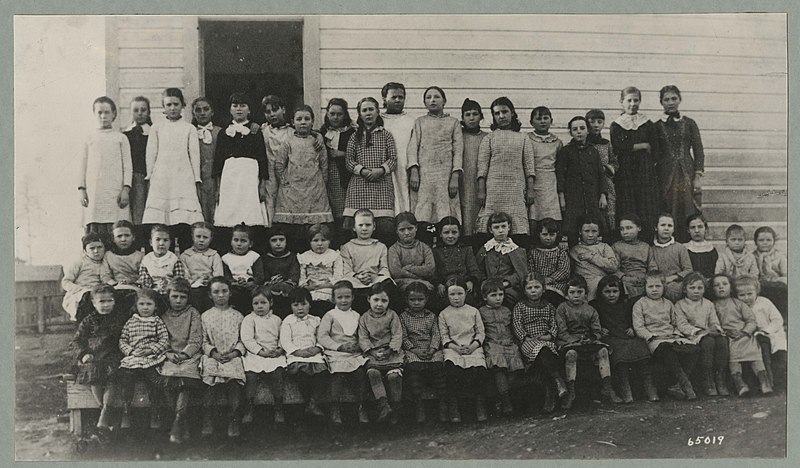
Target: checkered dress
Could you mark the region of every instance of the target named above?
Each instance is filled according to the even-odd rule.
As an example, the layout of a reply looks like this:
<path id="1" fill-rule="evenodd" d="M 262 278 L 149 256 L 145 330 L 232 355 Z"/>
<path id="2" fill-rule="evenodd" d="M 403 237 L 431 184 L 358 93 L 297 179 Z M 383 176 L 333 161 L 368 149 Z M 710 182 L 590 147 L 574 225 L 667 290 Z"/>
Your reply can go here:
<path id="1" fill-rule="evenodd" d="M 531 249 L 528 253 L 528 263 L 529 271 L 538 273 L 544 277 L 546 281 L 546 289 L 555 291 L 563 296 L 566 292 L 566 284 L 570 275 L 570 262 L 567 250 L 557 247 L 548 249 L 540 248 Z"/>
<path id="2" fill-rule="evenodd" d="M 337 219 L 341 218 L 343 214 L 347 188 L 349 184 L 350 174 L 342 174 L 342 168 L 346 168 L 346 163 L 345 158 L 337 155 L 338 151 L 346 151 L 347 145 L 349 141 L 355 132 L 355 128 L 351 127 L 346 127 L 341 129 L 328 129 L 324 136 L 329 158 L 328 165 L 328 173 L 327 190 L 333 216 Z"/>
<path id="3" fill-rule="evenodd" d="M 126 356 L 121 359 L 120 367 L 131 369 L 152 367 L 164 361 L 166 352 L 169 348 L 169 335 L 166 325 L 160 317 L 156 316 L 144 318 L 135 313 L 124 325 L 119 342 L 120 351 Z M 146 350 L 150 353 L 143 356 L 133 356 L 132 352 Z"/>
<path id="4" fill-rule="evenodd" d="M 405 363 L 418 362 L 439 362 L 443 361 L 443 354 L 441 350 L 441 338 L 438 326 L 437 317 L 431 312 L 425 309 L 421 315 L 412 314 L 408 309 L 400 314 L 400 320 L 403 330 L 403 342 L 402 347 L 405 352 Z M 424 361 L 411 351 L 413 348 L 428 348 L 436 350 L 430 361 Z"/>
<path id="5" fill-rule="evenodd" d="M 343 216 L 353 216 L 358 209 L 370 209 L 376 217 L 394 217 L 394 191 L 391 173 L 397 169 L 397 153 L 395 143 L 391 134 L 382 127 L 377 127 L 371 131 L 369 146 L 366 142 L 366 134 L 359 140 L 356 134 L 351 138 L 347 147 L 347 169 L 354 174 L 350 181 L 347 191 Z M 380 180 L 372 182 L 368 181 L 358 173 L 364 168 L 377 168 L 382 166 L 386 173 Z"/>
<path id="6" fill-rule="evenodd" d="M 526 300 L 522 300 L 514 306 L 512 323 L 515 336 L 521 344 L 520 348 L 524 357 L 531 362 L 535 360 L 540 351 L 545 347 L 549 348 L 556 355 L 557 349 L 554 342 L 538 340 L 534 338 L 543 334 L 548 333 L 555 339 L 557 332 L 555 317 L 555 308 L 548 302 L 540 300 L 539 304 L 533 304 Z"/>

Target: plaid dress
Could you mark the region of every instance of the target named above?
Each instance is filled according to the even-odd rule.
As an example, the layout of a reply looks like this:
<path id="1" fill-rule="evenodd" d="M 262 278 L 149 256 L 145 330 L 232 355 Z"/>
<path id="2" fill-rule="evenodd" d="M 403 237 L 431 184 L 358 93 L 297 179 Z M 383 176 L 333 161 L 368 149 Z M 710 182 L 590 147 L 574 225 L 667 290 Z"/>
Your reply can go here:
<path id="1" fill-rule="evenodd" d="M 520 343 L 520 349 L 523 355 L 529 362 L 533 362 L 543 348 L 548 347 L 554 354 L 558 353 L 554 341 L 542 341 L 535 338 L 548 332 L 555 339 L 557 332 L 555 317 L 555 308 L 548 302 L 541 300 L 536 304 L 526 299 L 515 304 L 512 314 L 512 323 L 514 334 Z"/>
<path id="2" fill-rule="evenodd" d="M 397 169 L 397 152 L 394 140 L 391 134 L 382 127 L 372 128 L 367 145 L 367 134 L 360 139 L 355 136 L 348 141 L 346 156 L 346 164 L 348 171 L 354 174 L 348 186 L 343 215 L 352 217 L 358 209 L 370 209 L 376 217 L 394 217 L 394 191 L 391 173 Z M 360 171 L 365 168 L 373 169 L 383 167 L 385 174 L 379 180 L 372 182 L 368 181 L 360 175 Z"/>
<path id="3" fill-rule="evenodd" d="M 403 333 L 403 341 L 402 348 L 405 353 L 405 363 L 425 363 L 442 362 L 443 360 L 441 337 L 438 326 L 437 318 L 430 310 L 425 310 L 419 315 L 413 313 L 408 309 L 399 315 Z M 412 351 L 414 349 L 428 349 L 435 350 L 430 360 L 424 361 Z"/>
<path id="4" fill-rule="evenodd" d="M 351 175 L 347 170 L 345 154 L 349 141 L 355 132 L 355 128 L 351 126 L 336 129 L 328 128 L 324 135 L 324 140 L 327 148 L 328 156 L 328 171 L 327 190 L 332 212 L 335 219 L 341 219 L 343 215 L 346 194 Z"/>
<path id="5" fill-rule="evenodd" d="M 568 252 L 562 248 L 557 246 L 552 248 L 533 248 L 528 253 L 528 265 L 529 271 L 538 273 L 544 277 L 546 282 L 546 289 L 556 292 L 563 296 L 566 294 L 566 284 L 569 278 L 571 270 Z"/>
<path id="6" fill-rule="evenodd" d="M 119 347 L 124 356 L 120 363 L 120 367 L 129 369 L 150 368 L 164 361 L 166 352 L 169 347 L 169 335 L 166 325 L 159 316 L 143 317 L 135 313 L 124 325 L 119 342 Z M 134 351 L 140 351 L 147 350 L 148 354 L 141 356 L 133 356 Z"/>

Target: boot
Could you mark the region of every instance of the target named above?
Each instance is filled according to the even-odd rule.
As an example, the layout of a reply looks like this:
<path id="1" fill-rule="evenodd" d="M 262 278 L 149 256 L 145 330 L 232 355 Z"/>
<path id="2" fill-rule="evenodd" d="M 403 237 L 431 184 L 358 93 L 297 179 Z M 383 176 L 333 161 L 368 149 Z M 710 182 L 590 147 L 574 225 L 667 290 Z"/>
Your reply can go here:
<path id="1" fill-rule="evenodd" d="M 772 394 L 773 390 L 768 373 L 765 371 L 760 371 L 757 373 L 758 381 L 759 379 L 762 394 Z"/>
<path id="2" fill-rule="evenodd" d="M 438 402 L 438 417 L 440 422 L 448 422 L 448 406 L 447 402 L 446 397 L 441 397 Z"/>
<path id="3" fill-rule="evenodd" d="M 510 396 L 507 392 L 499 395 L 501 404 L 502 414 L 509 415 L 513 413 L 513 408 Z"/>
<path id="4" fill-rule="evenodd" d="M 659 398 L 656 386 L 655 386 L 653 381 L 652 370 L 649 365 L 645 365 L 641 367 L 643 376 L 643 384 L 645 392 L 647 396 L 648 401 L 653 402 L 659 401 Z"/>
<path id="5" fill-rule="evenodd" d="M 562 398 L 568 393 L 568 389 L 566 384 L 564 380 L 557 373 L 553 378 L 556 388 L 558 398 Z"/>
<path id="6" fill-rule="evenodd" d="M 749 394 L 749 388 L 745 382 L 743 381 L 741 371 L 736 373 L 732 373 L 731 376 L 734 382 L 737 393 L 741 397 Z"/>
<path id="7" fill-rule="evenodd" d="M 150 429 L 156 430 L 160 429 L 162 425 L 161 418 L 161 410 L 157 407 L 152 407 L 150 413 Z"/>
<path id="8" fill-rule="evenodd" d="M 567 410 L 571 408 L 574 402 L 575 398 L 575 382 L 576 381 L 572 380 L 567 382 L 567 392 L 561 400 L 561 408 Z"/>
<path id="9" fill-rule="evenodd" d="M 621 376 L 620 381 L 621 396 L 622 402 L 628 404 L 633 403 L 634 399 L 633 398 L 632 391 L 627 373 L 626 373 Z"/>
<path id="10" fill-rule="evenodd" d="M 448 404 L 449 412 L 449 418 L 452 423 L 461 423 L 461 417 L 459 409 L 459 405 L 458 398 L 454 396 L 450 396 Z"/>
<path id="11" fill-rule="evenodd" d="M 545 396 L 544 403 L 542 409 L 543 413 L 547 414 L 552 413 L 555 409 L 555 397 L 556 389 L 549 383 L 545 385 Z"/>
<path id="12" fill-rule="evenodd" d="M 386 420 L 393 411 L 389 405 L 386 397 L 382 397 L 377 400 L 378 412 L 377 422 L 382 422 Z"/>
<path id="13" fill-rule="evenodd" d="M 485 422 L 487 419 L 487 413 L 485 405 L 485 397 L 479 394 L 476 398 L 476 418 L 478 422 Z"/>
<path id="14" fill-rule="evenodd" d="M 667 388 L 667 393 L 675 399 L 682 400 L 686 399 L 686 394 L 678 383 L 672 385 Z"/>
<path id="15" fill-rule="evenodd" d="M 176 415 L 171 428 L 169 439 L 169 442 L 179 444 L 183 442 L 183 435 L 184 431 L 183 424 L 183 415 Z"/>
<path id="16" fill-rule="evenodd" d="M 248 399 L 245 404 L 245 411 L 241 421 L 242 424 L 249 424 L 253 422 L 253 402 Z"/>
<path id="17" fill-rule="evenodd" d="M 130 418 L 130 406 L 126 404 L 123 408 L 120 425 L 120 429 L 130 429 L 131 425 Z"/>
<path id="18" fill-rule="evenodd" d="M 213 416 L 211 412 L 211 408 L 206 408 L 206 411 L 203 416 L 203 424 L 201 434 L 204 436 L 210 436 L 213 434 L 214 430 L 213 420 Z"/>
<path id="19" fill-rule="evenodd" d="M 724 370 L 717 370 L 714 375 L 716 386 L 717 391 L 720 396 L 729 396 L 729 391 L 728 389 Z"/>
<path id="20" fill-rule="evenodd" d="M 703 380 L 705 391 L 708 396 L 717 396 L 718 394 L 712 373 L 709 371 L 705 372 L 704 371 Z"/>
<path id="21" fill-rule="evenodd" d="M 602 381 L 601 395 L 604 400 L 609 401 L 616 404 L 622 403 L 623 400 L 616 394 L 611 383 L 611 377 L 604 377 Z"/>
<path id="22" fill-rule="evenodd" d="M 305 410 L 306 413 L 316 417 L 320 417 L 324 416 L 324 414 L 319 407 L 314 397 L 310 397 L 308 401 Z"/>
<path id="23" fill-rule="evenodd" d="M 106 430 L 110 428 L 110 417 L 111 409 L 109 405 L 102 405 L 100 415 L 96 426 L 98 429 L 102 429 Z"/>
<path id="24" fill-rule="evenodd" d="M 330 416 L 331 422 L 335 425 L 340 425 L 342 424 L 340 403 L 331 403 L 330 408 Z"/>
<path id="25" fill-rule="evenodd" d="M 227 434 L 229 438 L 234 438 L 240 436 L 240 421 L 239 417 L 234 415 L 229 422 Z"/>
<path id="26" fill-rule="evenodd" d="M 358 411 L 358 417 L 359 423 L 364 424 L 368 423 L 369 419 L 367 411 L 363 404 L 359 404 Z"/>
<path id="27" fill-rule="evenodd" d="M 421 399 L 415 400 L 416 414 L 416 422 L 420 424 L 424 423 L 426 419 L 426 414 L 424 401 Z"/>
<path id="28" fill-rule="evenodd" d="M 698 399 L 692 385 L 688 377 L 685 373 L 681 372 L 681 373 L 678 377 L 680 386 L 686 396 L 687 401 L 692 401 Z"/>
<path id="29" fill-rule="evenodd" d="M 285 421 L 284 409 L 282 404 L 278 403 L 276 403 L 274 409 L 274 422 L 280 424 L 284 423 Z"/>

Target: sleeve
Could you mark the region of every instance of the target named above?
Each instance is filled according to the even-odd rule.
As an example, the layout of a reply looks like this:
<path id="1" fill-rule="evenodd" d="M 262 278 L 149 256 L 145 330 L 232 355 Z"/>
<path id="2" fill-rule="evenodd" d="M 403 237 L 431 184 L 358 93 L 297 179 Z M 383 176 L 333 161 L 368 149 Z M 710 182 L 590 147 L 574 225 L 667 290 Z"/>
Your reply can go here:
<path id="1" fill-rule="evenodd" d="M 227 279 L 232 280 L 233 274 L 232 276 L 232 272 L 227 264 L 223 261 L 223 274 Z"/>
<path id="2" fill-rule="evenodd" d="M 241 337 L 237 335 L 237 340 L 232 350 L 237 350 L 239 351 L 241 356 L 244 356 L 246 350 L 240 338 Z M 236 325 L 237 329 L 241 329 L 241 321 L 241 317 Z"/>
<path id="3" fill-rule="evenodd" d="M 556 173 L 556 178 L 557 192 L 562 194 L 565 190 L 565 180 L 566 176 L 567 166 L 566 160 L 569 149 L 563 146 L 557 153 L 555 165 Z"/>
<path id="4" fill-rule="evenodd" d="M 464 257 L 467 273 L 469 278 L 476 282 L 480 282 L 483 278 L 483 274 L 477 263 L 475 256 L 470 248 L 466 248 L 465 251 Z M 475 286 L 478 287 L 477 283 Z"/>
<path id="5" fill-rule="evenodd" d="M 263 348 L 257 343 L 255 335 L 255 322 L 251 315 L 246 315 L 242 321 L 240 328 L 240 339 L 247 352 L 253 354 L 258 354 Z"/>
<path id="6" fill-rule="evenodd" d="M 79 261 L 70 266 L 65 272 L 61 282 L 62 289 L 69 293 L 81 289 L 75 282 L 80 271 L 81 266 L 81 262 Z"/>
<path id="7" fill-rule="evenodd" d="M 776 335 L 782 333 L 784 324 L 783 318 L 778 310 L 770 299 L 764 298 L 766 305 L 766 318 L 768 322 L 766 329 L 764 330 L 771 335 Z"/>
<path id="8" fill-rule="evenodd" d="M 291 151 L 291 147 L 289 141 L 284 141 L 278 147 L 275 153 L 274 167 L 275 169 L 275 175 L 277 179 L 285 183 L 285 173 L 287 169 L 289 157 Z"/>
<path id="9" fill-rule="evenodd" d="M 689 254 L 688 250 L 685 246 L 680 244 L 679 262 L 681 269 L 677 274 L 678 278 L 682 280 L 684 277 L 693 272 L 693 268 Z"/>
<path id="10" fill-rule="evenodd" d="M 406 320 L 404 317 L 405 314 L 401 314 L 399 316 L 403 334 L 402 345 L 402 350 L 410 350 L 414 348 L 414 344 L 409 338 L 408 330 Z"/>
<path id="11" fill-rule="evenodd" d="M 360 171 L 365 167 L 357 161 L 356 140 L 355 135 L 349 139 L 346 150 L 346 166 L 347 170 L 355 175 L 360 176 Z"/>
<path id="12" fill-rule="evenodd" d="M 265 271 L 262 258 L 260 257 L 255 260 L 251 267 L 253 274 L 253 280 L 256 285 L 263 285 L 266 280 L 265 275 Z"/>
<path id="13" fill-rule="evenodd" d="M 323 180 L 326 185 L 328 184 L 328 161 L 327 148 L 323 143 L 321 149 L 317 150 L 316 153 L 317 158 L 320 171 L 322 175 Z"/>
<path id="14" fill-rule="evenodd" d="M 330 313 L 326 313 L 322 318 L 319 326 L 317 330 L 317 342 L 325 349 L 334 351 L 341 345 L 334 340 L 331 335 L 333 323 L 333 318 Z"/>
<path id="15" fill-rule="evenodd" d="M 707 314 L 709 327 L 720 332 L 724 331 L 722 327 L 715 309 L 714 305 L 707 300 L 703 299 L 703 305 L 708 304 L 708 308 L 709 310 Z M 781 321 L 781 328 L 782 326 L 782 319 Z"/>
<path id="16" fill-rule="evenodd" d="M 719 253 L 715 267 L 715 274 L 725 273 L 727 269 L 726 268 L 725 255 L 727 254 L 723 251 Z"/>
<path id="17" fill-rule="evenodd" d="M 648 249 L 647 266 L 647 271 L 653 271 L 658 269 L 658 266 L 656 262 L 654 253 L 653 248 L 655 247 L 649 245 Z M 691 263 L 691 258 L 690 260 L 690 265 Z M 688 255 L 688 250 L 687 253 Z"/>
<path id="18" fill-rule="evenodd" d="M 464 147 L 463 134 L 460 123 L 456 119 L 452 132 L 453 161 L 452 166 L 452 172 L 463 172 L 463 157 Z"/>
<path id="19" fill-rule="evenodd" d="M 590 146 L 591 151 L 596 161 L 596 177 L 598 181 L 598 187 L 601 194 L 608 194 L 610 190 L 607 177 L 605 175 L 605 169 L 598 150 L 592 146 Z"/>
<path id="20" fill-rule="evenodd" d="M 434 318 L 431 328 L 431 335 L 430 350 L 438 350 L 442 349 L 442 340 L 439 329 L 438 325 L 438 321 Z M 404 329 L 404 337 L 406 331 Z"/>
<path id="21" fill-rule="evenodd" d="M 132 185 L 132 160 L 130 144 L 128 138 L 120 133 L 119 135 L 121 160 L 122 166 L 123 186 L 127 186 L 130 188 Z"/>
<path id="22" fill-rule="evenodd" d="M 301 261 L 301 255 L 297 256 L 300 267 L 300 274 L 298 282 L 298 286 L 307 287 L 308 281 L 308 277 L 306 273 L 308 265 L 303 261 Z"/>
<path id="23" fill-rule="evenodd" d="M 439 332 L 441 337 L 442 345 L 443 350 L 447 345 L 453 342 L 453 340 L 450 335 L 449 327 L 443 313 L 440 313 L 438 317 Z"/>
<path id="24" fill-rule="evenodd" d="M 548 302 L 546 307 L 550 313 L 549 320 L 549 331 L 550 335 L 554 338 L 558 336 L 559 329 L 555 318 L 556 314 L 556 309 L 550 304 Z"/>
<path id="25" fill-rule="evenodd" d="M 777 263 L 777 268 L 776 268 L 779 278 L 784 280 L 788 278 L 788 274 L 789 270 L 788 265 L 788 260 L 786 255 L 779 254 L 779 259 Z"/>
<path id="26" fill-rule="evenodd" d="M 521 303 L 517 303 L 514 307 L 512 311 L 512 327 L 514 334 L 518 341 L 518 342 L 522 343 L 525 339 L 526 335 L 522 321 L 523 307 Z"/>
<path id="27" fill-rule="evenodd" d="M 745 321 L 745 325 L 742 331 L 752 336 L 754 332 L 758 329 L 756 318 L 751 308 L 743 302 L 736 300 L 737 306 L 741 307 L 741 311 L 743 320 Z"/>
<path id="28" fill-rule="evenodd" d="M 394 138 L 393 138 L 392 134 L 384 130 L 386 138 L 386 157 L 385 161 L 382 165 L 387 175 L 397 170 L 398 159 L 397 158 L 397 150 Z"/>
<path id="29" fill-rule="evenodd" d="M 140 287 L 145 288 L 152 288 L 154 283 L 152 278 L 148 271 L 147 267 L 143 263 L 139 269 L 139 276 L 138 283 Z"/>
<path id="30" fill-rule="evenodd" d="M 414 278 L 414 276 L 407 273 L 403 270 L 403 265 L 402 265 L 399 253 L 399 248 L 395 242 L 387 251 L 387 264 L 391 277 L 395 279 L 404 278 Z"/>
<path id="31" fill-rule="evenodd" d="M 156 343 L 152 346 L 151 350 L 154 355 L 159 356 L 163 355 L 169 348 L 169 334 L 166 326 L 162 319 L 159 316 L 156 322 L 156 331 L 158 339 Z"/>
<path id="32" fill-rule="evenodd" d="M 602 328 L 597 310 L 590 306 L 592 312 L 590 316 L 590 328 L 593 334 L 595 339 L 599 339 L 601 336 L 601 332 Z"/>
<path id="33" fill-rule="evenodd" d="M 381 250 L 379 260 L 379 268 L 378 275 L 386 277 L 391 279 L 391 275 L 388 267 L 387 250 L 388 250 L 384 244 L 380 243 Z"/>
<path id="34" fill-rule="evenodd" d="M 612 148 L 616 155 L 618 160 L 623 153 L 627 153 L 632 151 L 633 145 L 632 140 L 625 135 L 625 131 L 616 123 L 612 122 L 610 129 L 610 136 Z"/>
<path id="35" fill-rule="evenodd" d="M 418 278 L 429 280 L 433 279 L 435 272 L 435 263 L 432 250 L 427 244 L 420 242 L 422 261 L 422 265 L 410 265 L 406 266 L 406 270 L 410 272 Z"/>
<path id="36" fill-rule="evenodd" d="M 570 335 L 568 331 L 568 326 L 565 312 L 563 307 L 559 306 L 556 310 L 555 317 L 556 329 L 557 327 L 556 343 L 559 347 L 569 342 Z"/>
<path id="37" fill-rule="evenodd" d="M 300 267 L 299 262 L 296 255 L 292 255 L 292 261 L 290 262 L 289 269 L 287 273 L 288 279 L 293 285 L 293 286 L 297 286 L 299 282 L 300 276 Z"/>
<path id="38" fill-rule="evenodd" d="M 660 132 L 656 124 L 651 121 L 647 121 L 639 128 L 643 128 L 646 133 L 647 141 L 651 146 L 649 153 L 649 156 L 652 162 L 660 155 L 661 141 L 659 137 Z"/>
<path id="39" fill-rule="evenodd" d="M 182 260 L 176 256 L 176 260 L 173 266 L 173 278 L 186 278 L 186 267 Z"/>
<path id="40" fill-rule="evenodd" d="M 86 188 L 86 180 L 88 164 L 89 148 L 89 143 L 88 138 L 84 142 L 82 146 L 82 151 L 80 155 L 80 167 L 79 172 L 78 183 L 77 187 L 81 187 Z"/>
<path id="41" fill-rule="evenodd" d="M 690 337 L 698 332 L 703 331 L 701 328 L 694 326 L 690 323 L 682 306 L 680 301 L 672 306 L 672 314 L 674 317 L 676 327 L 685 337 Z"/>
<path id="42" fill-rule="evenodd" d="M 609 141 L 608 155 L 609 153 L 609 165 L 614 169 L 614 173 L 616 176 L 616 174 L 619 169 L 619 160 L 615 151 L 614 150 L 613 146 Z"/>
<path id="43" fill-rule="evenodd" d="M 290 355 L 299 349 L 292 341 L 293 336 L 291 326 L 288 320 L 291 316 L 291 315 L 284 319 L 281 325 L 279 339 L 281 347 L 283 348 L 287 355 Z"/>
<path id="44" fill-rule="evenodd" d="M 72 352 L 74 359 L 79 362 L 85 354 L 90 354 L 91 350 L 89 349 L 88 340 L 91 320 L 85 319 L 79 323 L 77 330 L 70 343 L 70 348 Z"/>
<path id="45" fill-rule="evenodd" d="M 224 276 L 224 267 L 220 256 L 217 252 L 212 258 L 212 262 L 211 266 L 212 270 L 212 276 Z"/>
<path id="46" fill-rule="evenodd" d="M 188 356 L 192 357 L 200 352 L 203 344 L 203 332 L 200 315 L 195 309 L 190 312 L 190 321 L 189 336 L 185 347 L 180 351 Z"/>
<path id="47" fill-rule="evenodd" d="M 366 320 L 367 314 L 363 314 L 359 319 L 358 326 L 358 343 L 363 352 L 366 353 L 372 348 L 372 346 L 369 335 L 369 331 L 366 324 Z"/>
<path id="48" fill-rule="evenodd" d="M 133 349 L 132 345 L 130 343 L 130 337 L 131 331 L 130 329 L 132 325 L 130 320 L 125 323 L 125 324 L 122 330 L 119 341 L 119 348 L 121 352 L 124 356 L 128 356 L 132 353 Z"/>
<path id="49" fill-rule="evenodd" d="M 491 158 L 491 135 L 488 135 L 481 140 L 478 152 L 477 175 L 476 179 L 485 178 L 487 177 Z"/>
<path id="50" fill-rule="evenodd" d="M 212 352 L 217 348 L 213 343 L 211 338 L 209 334 L 209 324 L 207 323 L 208 319 L 204 318 L 201 318 L 202 324 L 202 337 L 203 335 L 202 344 L 202 351 L 206 356 L 210 356 Z"/>
<path id="51" fill-rule="evenodd" d="M 422 117 L 416 119 L 412 128 L 411 135 L 407 146 L 407 150 L 406 154 L 407 158 L 407 168 L 401 168 L 401 170 L 406 169 L 410 169 L 414 167 L 419 167 L 419 150 L 421 142 L 421 123 Z"/>
<path id="52" fill-rule="evenodd" d="M 402 348 L 404 338 L 403 329 L 398 316 L 397 313 L 392 311 L 392 317 L 390 323 L 390 327 L 392 336 L 389 343 L 389 348 L 395 352 L 399 352 Z"/>
<path id="53" fill-rule="evenodd" d="M 215 179 L 221 177 L 224 166 L 228 153 L 228 143 L 230 140 L 224 130 L 219 132 L 217 139 L 212 169 L 212 175 Z"/>
<path id="54" fill-rule="evenodd" d="M 342 278 L 352 278 L 355 273 L 353 269 L 353 264 L 351 254 L 346 244 L 341 246 L 339 252 L 342 264 Z"/>
<path id="55" fill-rule="evenodd" d="M 556 263 L 556 267 L 549 279 L 553 282 L 558 283 L 565 282 L 569 279 L 570 275 L 570 262 L 568 254 L 565 250 L 559 249 L 557 258 Z"/>
<path id="56" fill-rule="evenodd" d="M 343 265 L 343 261 L 341 256 L 337 254 L 333 262 L 333 276 L 331 279 L 332 284 L 344 278 Z"/>
<path id="57" fill-rule="evenodd" d="M 526 177 L 535 176 L 535 160 L 533 148 L 531 139 L 526 136 L 523 138 L 522 159 L 524 172 Z"/>
<path id="58" fill-rule="evenodd" d="M 482 347 L 484 343 L 486 338 L 484 325 L 478 309 L 474 309 L 475 333 L 473 341 L 477 341 L 480 347 Z"/>
<path id="59" fill-rule="evenodd" d="M 146 147 L 146 172 L 147 170 L 146 180 L 150 179 L 152 175 L 158 155 L 159 139 L 159 124 L 151 126 Z"/>
<path id="60" fill-rule="evenodd" d="M 188 134 L 188 153 L 194 177 L 195 182 L 202 182 L 200 166 L 201 164 L 200 159 L 201 161 L 199 142 L 197 131 L 194 126 L 190 126 Z"/>
<path id="61" fill-rule="evenodd" d="M 476 265 L 477 265 L 482 277 L 487 277 L 486 268 L 486 257 L 487 253 L 484 247 L 482 245 L 477 253 L 476 257 Z"/>
<path id="62" fill-rule="evenodd" d="M 746 271 L 738 276 L 749 275 L 758 278 L 760 277 L 760 272 L 756 258 L 754 255 L 746 255 L 747 261 L 744 269 Z"/>
<path id="63" fill-rule="evenodd" d="M 705 158 L 704 149 L 699 129 L 695 121 L 690 119 L 691 124 L 690 129 L 691 144 L 694 163 L 694 168 L 695 172 L 704 172 L 704 166 Z"/>
<path id="64" fill-rule="evenodd" d="M 180 262 L 186 267 L 185 278 L 192 284 L 195 280 L 192 269 L 188 261 L 189 257 L 186 253 L 186 250 L 179 255 Z"/>
<path id="65" fill-rule="evenodd" d="M 524 282 L 524 280 L 528 273 L 527 257 L 523 248 L 519 248 L 509 254 L 515 274 L 508 278 L 509 283 L 514 287 L 520 287 Z"/>
<path id="66" fill-rule="evenodd" d="M 606 244 L 602 244 L 601 250 L 598 255 L 595 255 L 590 258 L 590 261 L 605 272 L 610 274 L 616 272 L 619 267 L 619 261 L 611 248 Z"/>
<path id="67" fill-rule="evenodd" d="M 641 299 L 634 304 L 632 311 L 632 327 L 637 336 L 647 341 L 654 336 L 646 327 L 644 317 L 644 309 Z"/>
<path id="68" fill-rule="evenodd" d="M 266 145 L 264 139 L 261 135 L 258 135 L 258 138 L 255 139 L 254 149 L 259 170 L 259 180 L 269 180 L 269 164 L 268 162 Z"/>

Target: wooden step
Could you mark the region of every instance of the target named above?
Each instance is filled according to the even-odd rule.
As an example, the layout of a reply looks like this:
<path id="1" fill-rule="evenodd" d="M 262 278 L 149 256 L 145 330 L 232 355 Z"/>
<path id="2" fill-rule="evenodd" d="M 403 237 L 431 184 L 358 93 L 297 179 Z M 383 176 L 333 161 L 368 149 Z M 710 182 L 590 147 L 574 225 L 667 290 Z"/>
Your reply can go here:
<path id="1" fill-rule="evenodd" d="M 707 219 L 720 220 L 724 220 L 730 223 L 753 222 L 762 222 L 766 224 L 781 220 L 786 220 L 788 212 L 786 204 L 723 204 L 703 204 L 703 211 Z"/>
<path id="2" fill-rule="evenodd" d="M 738 187 L 724 186 L 705 186 L 703 189 L 703 205 L 710 204 L 726 203 L 731 204 L 760 204 L 781 205 L 785 206 L 788 202 L 788 192 L 785 187 L 780 188 L 765 186 L 747 186 L 743 185 Z"/>

